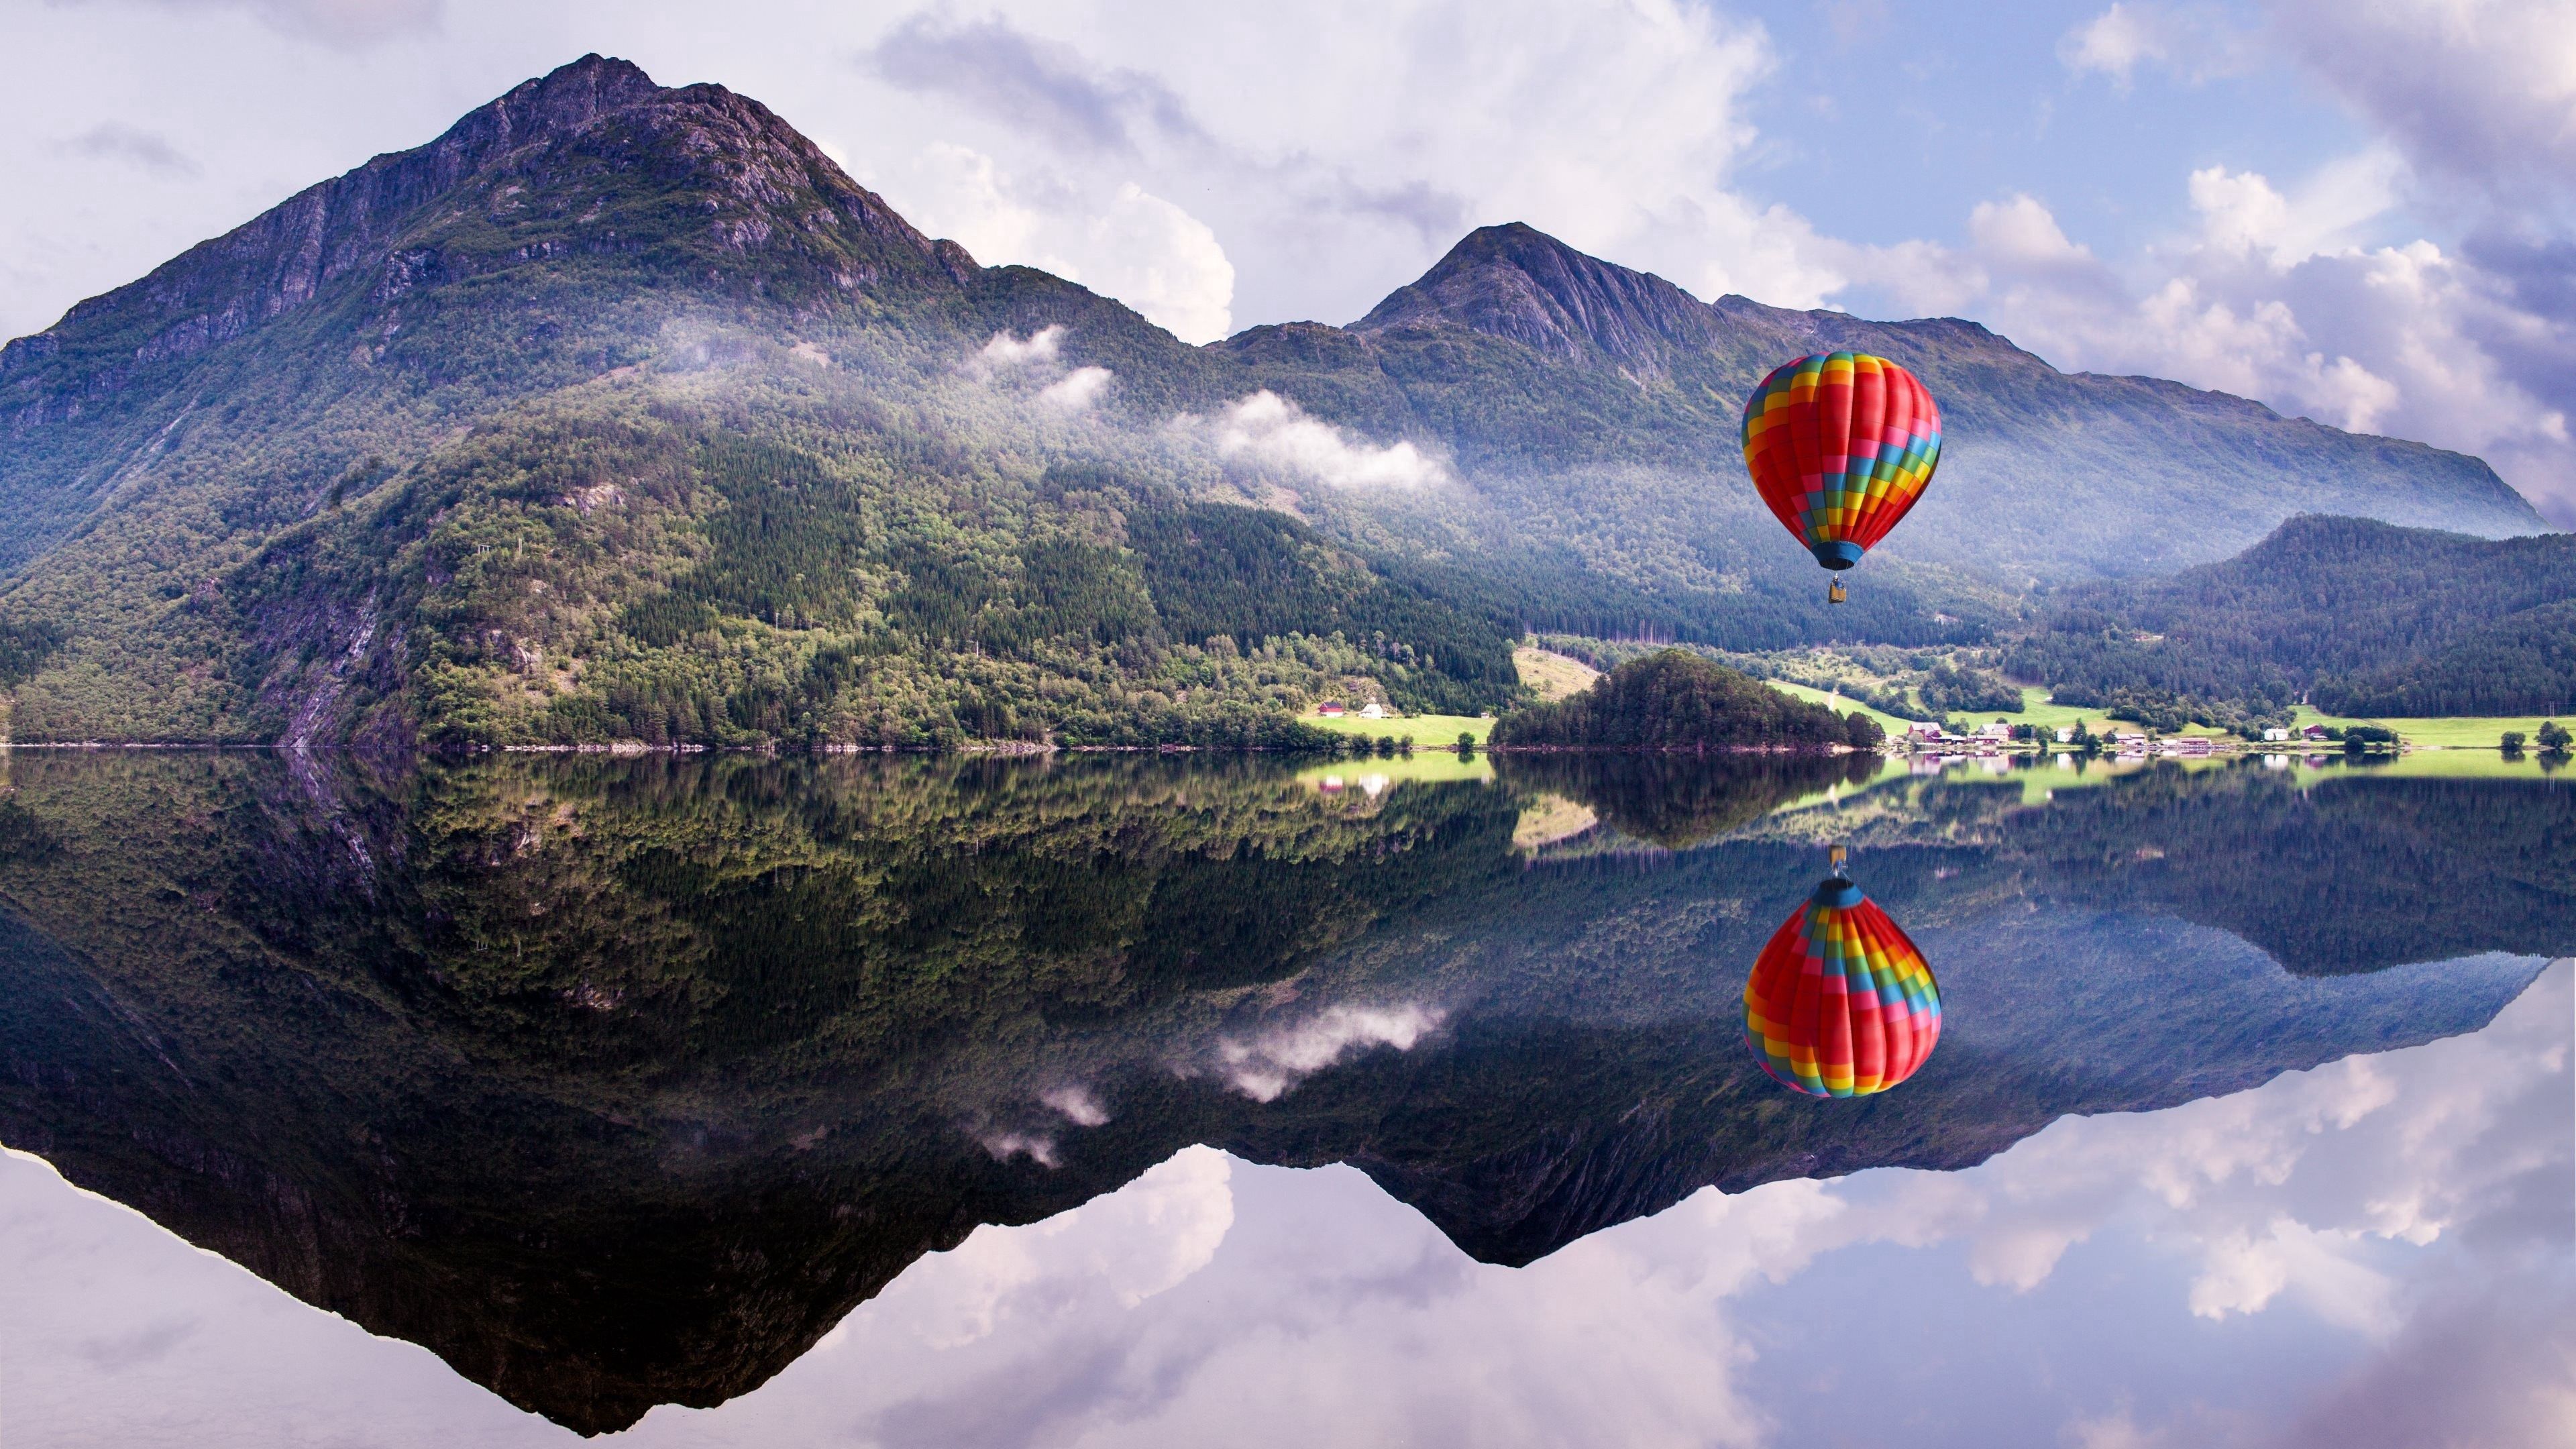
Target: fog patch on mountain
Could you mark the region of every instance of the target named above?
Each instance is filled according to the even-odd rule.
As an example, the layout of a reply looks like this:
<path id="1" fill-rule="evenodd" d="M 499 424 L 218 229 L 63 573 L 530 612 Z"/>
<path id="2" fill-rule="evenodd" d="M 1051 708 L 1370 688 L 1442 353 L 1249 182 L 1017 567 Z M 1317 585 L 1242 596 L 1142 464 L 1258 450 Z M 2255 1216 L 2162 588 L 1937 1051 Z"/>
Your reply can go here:
<path id="1" fill-rule="evenodd" d="M 1348 489 L 1412 490 L 1452 481 L 1450 467 L 1409 440 L 1381 446 L 1356 437 L 1345 430 L 1309 416 L 1299 405 L 1265 389 L 1230 405 L 1214 417 L 1183 414 L 1171 425 L 1179 434 L 1201 438 L 1230 466 Z"/>

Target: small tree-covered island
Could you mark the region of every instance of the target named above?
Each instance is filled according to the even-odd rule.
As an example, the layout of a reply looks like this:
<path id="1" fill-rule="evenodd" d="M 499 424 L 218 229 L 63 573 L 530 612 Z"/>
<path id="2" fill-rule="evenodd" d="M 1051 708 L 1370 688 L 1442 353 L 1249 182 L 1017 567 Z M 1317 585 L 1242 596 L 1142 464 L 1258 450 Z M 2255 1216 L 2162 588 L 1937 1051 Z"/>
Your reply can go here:
<path id="1" fill-rule="evenodd" d="M 1488 743 L 1495 749 L 1663 751 L 1878 748 L 1885 739 L 1881 727 L 1861 711 L 1845 716 L 1776 691 L 1744 674 L 1686 650 L 1666 649 L 1619 666 L 1579 693 L 1558 702 L 1521 709 L 1498 722 Z"/>

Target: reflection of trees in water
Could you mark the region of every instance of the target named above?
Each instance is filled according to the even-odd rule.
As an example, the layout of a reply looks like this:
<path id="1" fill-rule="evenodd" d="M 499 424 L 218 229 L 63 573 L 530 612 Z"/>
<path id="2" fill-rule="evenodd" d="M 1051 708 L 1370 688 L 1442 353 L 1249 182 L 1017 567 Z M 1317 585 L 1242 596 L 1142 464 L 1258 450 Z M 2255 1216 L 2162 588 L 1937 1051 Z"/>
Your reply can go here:
<path id="1" fill-rule="evenodd" d="M 1783 803 L 1839 785 L 1864 783 L 1875 775 L 1879 762 L 1875 755 L 1828 756 L 1792 753 L 1742 753 L 1708 756 L 1669 754 L 1571 753 L 1496 754 L 1497 777 L 1514 790 L 1563 794 L 1588 807 L 1620 833 L 1672 850 L 1699 845 L 1756 821 Z"/>
<path id="2" fill-rule="evenodd" d="M 1331 798 L 1262 762 L 687 758 L 491 760 L 384 781 L 248 755 L 167 759 L 35 757 L 13 762 L 0 916 L 34 926 L 0 941 L 0 1056 L 48 1063 L 51 1074 L 0 1074 L 0 1139 L 45 1150 L 70 1176 L 372 1328 L 427 1344 L 478 1382 L 583 1428 L 619 1426 L 657 1401 L 714 1402 L 756 1384 L 912 1259 L 985 1221 L 1024 1221 L 1074 1205 L 1194 1139 L 1189 1122 L 1101 1127 L 1105 1164 L 1059 1175 L 995 1162 L 964 1123 L 1095 1072 L 1150 1062 L 1163 1097 L 1228 1100 L 1219 1083 L 1185 1091 L 1164 1065 L 1175 1045 L 1212 1040 L 1249 986 L 1283 980 L 1385 917 L 1514 877 L 1511 800 L 1473 784 Z"/>
<path id="3" fill-rule="evenodd" d="M 2129 908 L 2151 907 L 2238 934 L 2301 974 L 2343 973 L 2496 950 L 2549 956 L 2576 952 L 2576 789 L 2511 780 L 2344 777 L 2301 788 L 2273 773 L 2243 768 L 2215 771 L 2150 770 L 2091 790 L 2062 793 L 2050 807 L 2011 817 L 2006 849 L 2035 863 L 2047 887 L 2088 903 Z"/>

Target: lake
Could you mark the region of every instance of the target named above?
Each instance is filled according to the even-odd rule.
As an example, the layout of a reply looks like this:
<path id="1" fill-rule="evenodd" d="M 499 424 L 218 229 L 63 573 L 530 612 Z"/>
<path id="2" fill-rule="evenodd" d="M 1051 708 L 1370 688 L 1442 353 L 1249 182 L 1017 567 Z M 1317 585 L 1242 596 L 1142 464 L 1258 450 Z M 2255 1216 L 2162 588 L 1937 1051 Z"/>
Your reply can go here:
<path id="1" fill-rule="evenodd" d="M 2562 1445 L 2576 1440 L 2576 784 L 2538 762 L 2100 764 L 1570 756 L 1315 762 L 1240 757 L 516 756 L 392 764 L 247 752 L 0 751 L 0 1431 L 15 1445 L 542 1445 L 606 1434 L 643 1445 L 1518 1444 Z M 1913 1077 L 1876 1096 L 1809 1098 L 1772 1079 L 1745 1041 L 1744 985 L 1766 942 L 1819 886 L 1830 846 L 1938 976 L 1940 1040 Z"/>

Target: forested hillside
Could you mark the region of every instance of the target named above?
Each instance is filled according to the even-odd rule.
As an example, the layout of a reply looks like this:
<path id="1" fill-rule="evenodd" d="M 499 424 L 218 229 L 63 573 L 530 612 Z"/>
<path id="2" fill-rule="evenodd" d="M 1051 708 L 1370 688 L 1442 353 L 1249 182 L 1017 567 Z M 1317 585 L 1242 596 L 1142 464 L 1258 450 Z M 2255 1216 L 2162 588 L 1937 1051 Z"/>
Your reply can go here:
<path id="1" fill-rule="evenodd" d="M 2576 705 L 2576 536 L 2561 534 L 2492 541 L 2349 518 L 2305 516 L 2291 520 L 2255 548 L 2228 562 L 2185 571 L 2170 580 L 2078 590 L 2050 610 L 2039 629 L 2007 651 L 2008 670 L 2047 683 L 2063 703 L 2227 701 L 2273 711 L 2305 698 L 2333 714 L 2403 716 L 2557 713 Z"/>
<path id="2" fill-rule="evenodd" d="M 1292 713 L 1323 694 L 1382 695 L 1397 706 L 1475 712 L 1514 702 L 1509 642 L 1526 627 L 1774 650 L 1842 640 L 1925 648 L 1988 642 L 2019 623 L 2031 585 L 2203 561 L 2304 505 L 2508 534 L 2540 525 L 2476 460 L 2279 418 L 2250 403 L 2146 380 L 2069 376 L 1965 322 L 1877 323 L 1695 298 L 1516 226 L 1483 229 L 1353 327 L 1270 326 L 1195 349 L 1082 287 L 926 238 L 759 103 L 710 85 L 663 89 L 631 65 L 593 56 L 517 88 L 418 150 L 376 158 L 0 350 L 0 731 L 23 739 L 950 744 L 977 738 L 1109 743 L 1293 741 Z M 1752 500 L 1735 453 L 1741 391 L 1783 357 L 1832 345 L 1885 351 L 1926 377 L 1949 410 L 1950 449 L 1927 504 L 1829 611 L 1816 572 Z"/>

